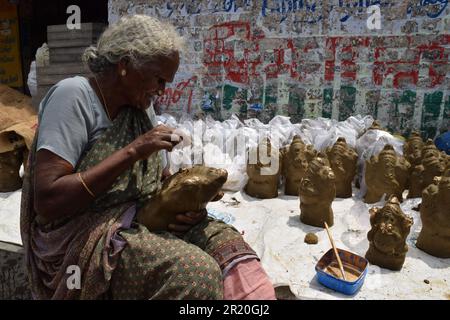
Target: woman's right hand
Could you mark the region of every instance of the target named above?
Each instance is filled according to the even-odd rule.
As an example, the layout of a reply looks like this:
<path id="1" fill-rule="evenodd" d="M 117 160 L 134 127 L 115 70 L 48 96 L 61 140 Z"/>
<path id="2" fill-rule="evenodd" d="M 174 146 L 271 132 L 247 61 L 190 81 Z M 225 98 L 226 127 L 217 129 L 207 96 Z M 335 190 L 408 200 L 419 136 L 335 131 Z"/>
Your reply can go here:
<path id="1" fill-rule="evenodd" d="M 173 147 L 177 145 L 182 139 L 182 137 L 174 133 L 175 129 L 168 127 L 164 125 L 158 125 L 158 126 L 140 136 L 129 145 L 136 151 L 137 160 L 142 160 L 146 159 L 155 152 L 162 150 L 172 151 Z"/>

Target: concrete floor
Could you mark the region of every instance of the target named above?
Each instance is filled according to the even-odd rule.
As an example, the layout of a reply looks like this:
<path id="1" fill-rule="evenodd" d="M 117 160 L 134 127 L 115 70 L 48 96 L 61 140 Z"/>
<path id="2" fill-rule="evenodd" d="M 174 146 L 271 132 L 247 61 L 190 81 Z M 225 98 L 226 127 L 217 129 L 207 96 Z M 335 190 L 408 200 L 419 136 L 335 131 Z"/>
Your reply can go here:
<path id="1" fill-rule="evenodd" d="M 24 300 L 31 299 L 31 294 L 28 285 L 24 261 L 23 249 L 19 246 L 13 245 L 8 243 L 0 242 L 0 300 Z"/>

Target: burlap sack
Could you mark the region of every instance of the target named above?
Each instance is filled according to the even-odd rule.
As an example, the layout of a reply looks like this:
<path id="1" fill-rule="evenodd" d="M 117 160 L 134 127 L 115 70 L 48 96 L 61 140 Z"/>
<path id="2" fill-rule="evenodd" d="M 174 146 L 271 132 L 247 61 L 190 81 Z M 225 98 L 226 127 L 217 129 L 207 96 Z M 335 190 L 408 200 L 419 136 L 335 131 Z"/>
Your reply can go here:
<path id="1" fill-rule="evenodd" d="M 17 91 L 6 86 L 0 84 L 0 192 L 8 192 L 16 190 L 21 187 L 22 181 L 19 175 L 20 167 L 22 163 L 26 166 L 28 151 L 31 147 L 37 125 L 37 116 L 35 111 L 31 105 L 31 99 Z"/>
<path id="2" fill-rule="evenodd" d="M 37 116 L 32 115 L 15 124 L 0 131 L 0 153 L 8 152 L 20 148 L 25 147 L 29 150 L 33 141 L 34 136 L 37 125 Z M 0 117 L 1 115 L 1 106 L 0 108 Z"/>

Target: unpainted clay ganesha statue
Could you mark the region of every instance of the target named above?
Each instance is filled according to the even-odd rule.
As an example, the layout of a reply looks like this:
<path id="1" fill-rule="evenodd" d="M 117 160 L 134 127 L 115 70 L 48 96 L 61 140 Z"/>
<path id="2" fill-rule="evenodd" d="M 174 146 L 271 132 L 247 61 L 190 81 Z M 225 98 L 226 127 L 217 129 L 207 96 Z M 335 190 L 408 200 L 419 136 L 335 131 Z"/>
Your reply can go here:
<path id="1" fill-rule="evenodd" d="M 341 198 L 348 198 L 352 196 L 352 182 L 356 173 L 357 159 L 358 157 L 356 151 L 347 145 L 345 138 L 340 137 L 335 144 L 331 147 L 327 148 L 326 152 L 332 169 L 335 175 L 336 181 L 335 180 L 336 190 L 336 197 Z"/>
<path id="2" fill-rule="evenodd" d="M 385 193 L 387 198 L 394 194 L 401 202 L 403 192 L 406 188 L 410 166 L 409 162 L 403 157 L 396 153 L 392 145 L 387 144 L 377 156 L 373 156 L 368 160 L 366 161 L 365 176 L 365 181 L 367 188 L 367 192 L 364 199 L 365 203 L 374 203 L 379 201 Z"/>
<path id="3" fill-rule="evenodd" d="M 414 131 L 406 141 L 403 147 L 403 152 L 405 157 L 411 165 L 413 167 L 420 164 L 422 159 L 422 150 L 424 146 L 424 143 L 420 135 L 417 131 Z"/>
<path id="4" fill-rule="evenodd" d="M 431 255 L 442 258 L 450 258 L 450 167 L 447 168 L 443 176 L 439 177 L 435 177 L 433 183 L 424 190 L 422 196 L 422 203 L 420 208 L 420 212 L 422 223 L 422 227 L 416 245 L 420 249 Z"/>
<path id="5" fill-rule="evenodd" d="M 295 136 L 292 142 L 287 150 L 283 151 L 282 156 L 283 161 L 282 164 L 282 174 L 285 178 L 285 195 L 291 195 L 298 196 L 301 179 L 305 177 L 308 165 L 305 152 L 306 148 L 305 144 L 299 136 Z"/>
<path id="6" fill-rule="evenodd" d="M 368 232 L 369 248 L 365 256 L 370 263 L 385 268 L 393 270 L 401 270 L 404 263 L 408 247 L 406 243 L 406 239 L 413 224 L 413 219 L 403 213 L 400 207 L 400 202 L 395 196 L 391 196 L 383 208 L 374 208 L 370 209 L 370 216 L 371 230 Z"/>
<path id="7" fill-rule="evenodd" d="M 445 169 L 446 163 L 446 156 L 441 153 L 435 146 L 432 140 L 429 139 L 423 149 L 422 159 L 420 164 L 415 166 L 412 172 L 410 180 L 410 187 L 408 195 L 408 198 L 421 197 L 422 195 L 422 191 L 433 182 L 434 177 L 442 175 Z"/>
<path id="8" fill-rule="evenodd" d="M 164 180 L 161 189 L 146 202 L 145 206 L 138 211 L 137 217 L 137 221 L 145 226 L 151 231 L 160 231 L 167 230 L 168 225 L 176 222 L 176 215 L 183 213 L 204 209 L 209 201 L 216 201 L 222 198 L 223 194 L 221 189 L 227 179 L 228 174 L 226 170 L 202 166 L 196 166 L 186 169 L 180 169 L 178 172 Z"/>
<path id="9" fill-rule="evenodd" d="M 300 204 L 300 220 L 304 223 L 309 225 L 324 228 L 324 221 L 331 227 L 334 223 L 334 217 L 331 205 L 336 195 L 335 180 L 335 176 L 327 160 L 324 155 L 319 153 L 319 157 L 312 160 L 308 168 L 306 177 L 302 179 L 299 190 Z"/>
<path id="10" fill-rule="evenodd" d="M 280 152 L 271 146 L 270 140 L 266 137 L 258 146 L 256 150 L 256 155 L 252 156 L 250 152 L 247 168 L 247 172 L 249 179 L 244 189 L 247 194 L 253 197 L 263 199 L 276 198 L 278 195 L 278 185 L 281 169 Z"/>

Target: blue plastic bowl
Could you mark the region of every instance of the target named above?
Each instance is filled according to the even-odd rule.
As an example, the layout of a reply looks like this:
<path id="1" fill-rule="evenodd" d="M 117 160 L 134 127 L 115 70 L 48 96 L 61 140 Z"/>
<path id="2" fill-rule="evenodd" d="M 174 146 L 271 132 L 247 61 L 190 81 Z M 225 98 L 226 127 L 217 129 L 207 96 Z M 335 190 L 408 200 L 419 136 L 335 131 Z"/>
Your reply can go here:
<path id="1" fill-rule="evenodd" d="M 336 277 L 331 274 L 326 272 L 327 267 L 336 260 L 335 258 L 333 249 L 330 249 L 318 262 L 315 267 L 319 283 L 335 291 L 348 295 L 354 295 L 361 287 L 364 281 L 367 271 L 368 261 L 364 258 L 353 253 L 341 249 L 337 249 L 340 257 L 343 264 L 351 265 L 354 269 L 358 271 L 359 275 L 357 279 L 353 281 L 346 281 Z"/>

